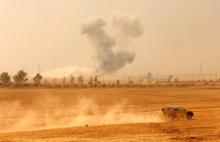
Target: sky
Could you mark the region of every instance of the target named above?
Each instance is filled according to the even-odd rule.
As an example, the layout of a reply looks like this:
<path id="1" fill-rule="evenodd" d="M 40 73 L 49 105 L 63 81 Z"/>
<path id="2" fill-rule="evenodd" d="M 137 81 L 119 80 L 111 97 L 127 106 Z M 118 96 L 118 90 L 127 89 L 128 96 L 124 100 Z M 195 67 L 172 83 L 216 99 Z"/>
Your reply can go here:
<path id="1" fill-rule="evenodd" d="M 149 72 L 157 72 L 167 74 L 173 73 L 180 74 L 184 74 L 199 73 L 200 64 L 203 64 L 203 72 L 210 73 L 220 72 L 220 17 L 220 0 L 132 0 L 0 0 L 0 71 L 7 71 L 11 73 L 16 73 L 20 68 L 32 73 L 38 72 L 38 65 L 40 64 L 42 72 L 70 66 L 80 66 L 92 69 L 95 65 L 94 54 L 95 52 L 91 44 L 85 36 L 81 34 L 80 28 L 81 22 L 91 16 L 98 15 L 109 19 L 113 13 L 124 13 L 128 15 L 139 15 L 144 31 L 142 36 L 132 41 L 128 48 L 134 52 L 136 56 L 133 62 L 127 65 L 116 73 L 118 74 L 125 75 L 143 75 Z"/>

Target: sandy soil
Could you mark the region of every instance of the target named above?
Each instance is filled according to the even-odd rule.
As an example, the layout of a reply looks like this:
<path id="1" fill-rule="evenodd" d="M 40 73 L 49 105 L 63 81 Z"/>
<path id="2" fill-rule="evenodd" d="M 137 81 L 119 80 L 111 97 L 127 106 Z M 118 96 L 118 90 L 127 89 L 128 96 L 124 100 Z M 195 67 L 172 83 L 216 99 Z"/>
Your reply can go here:
<path id="1" fill-rule="evenodd" d="M 95 142 L 143 142 L 147 141 L 152 142 L 170 142 L 175 141 L 180 142 L 184 141 L 189 142 L 198 142 L 202 141 L 207 142 L 215 142 L 220 141 L 220 86 L 202 86 L 194 88 L 149 88 L 111 89 L 21 89 L 0 89 L 0 142 L 84 142 L 88 141 Z M 160 118 L 159 111 L 163 106 L 182 106 L 193 111 L 195 114 L 194 120 L 186 121 L 165 122 Z M 84 126 L 88 123 L 88 127 Z"/>

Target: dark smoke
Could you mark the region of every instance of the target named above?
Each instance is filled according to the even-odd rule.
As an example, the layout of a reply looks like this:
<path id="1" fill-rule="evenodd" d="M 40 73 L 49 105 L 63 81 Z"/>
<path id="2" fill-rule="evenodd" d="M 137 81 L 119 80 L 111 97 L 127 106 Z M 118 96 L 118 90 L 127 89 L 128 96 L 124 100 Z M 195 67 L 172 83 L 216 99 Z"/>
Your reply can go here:
<path id="1" fill-rule="evenodd" d="M 131 63 L 134 61 L 135 55 L 133 52 L 125 51 L 121 51 L 115 52 L 111 49 L 117 44 L 117 39 L 108 34 L 105 29 L 107 22 L 104 18 L 97 16 L 84 21 L 82 25 L 82 34 L 87 36 L 93 45 L 94 48 L 96 52 L 96 56 L 98 63 L 96 70 L 96 72 L 103 74 L 109 74 L 114 73 L 118 70 L 122 68 L 127 64 Z M 118 29 L 123 35 L 128 37 L 135 38 L 141 35 L 143 32 L 140 22 L 139 18 L 132 18 L 128 16 L 122 15 L 114 15 L 111 22 L 113 26 L 113 28 Z"/>

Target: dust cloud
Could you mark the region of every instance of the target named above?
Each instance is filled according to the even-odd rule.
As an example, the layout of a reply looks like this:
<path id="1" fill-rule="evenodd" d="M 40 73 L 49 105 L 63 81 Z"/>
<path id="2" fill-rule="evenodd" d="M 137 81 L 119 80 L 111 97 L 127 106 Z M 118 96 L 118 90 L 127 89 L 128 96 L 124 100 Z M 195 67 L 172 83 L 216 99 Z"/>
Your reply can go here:
<path id="1" fill-rule="evenodd" d="M 142 123 L 159 122 L 163 121 L 160 116 L 160 112 L 138 113 L 130 112 L 125 109 L 126 103 L 123 102 L 112 105 L 103 105 L 99 104 L 92 99 L 86 97 L 75 100 L 72 104 L 67 104 L 59 99 L 53 96 L 48 96 L 50 97 L 36 99 L 29 107 L 24 104 L 20 102 L 0 102 L 0 132 L 7 132 L 24 131 L 46 129 L 59 128 L 89 126 L 106 125 L 115 124 L 138 123 Z"/>

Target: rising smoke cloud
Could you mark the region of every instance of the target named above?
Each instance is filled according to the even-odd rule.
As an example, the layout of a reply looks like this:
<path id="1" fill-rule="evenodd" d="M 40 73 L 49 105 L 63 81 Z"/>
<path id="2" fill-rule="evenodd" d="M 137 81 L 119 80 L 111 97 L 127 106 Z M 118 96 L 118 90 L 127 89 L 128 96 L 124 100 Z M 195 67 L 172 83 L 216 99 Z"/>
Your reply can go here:
<path id="1" fill-rule="evenodd" d="M 136 38 L 142 35 L 143 34 L 143 30 L 140 19 L 138 16 L 131 16 L 118 13 L 112 16 L 112 23 L 113 27 L 117 29 L 123 34 L 125 35 L 123 36 L 133 37 L 131 38 Z"/>
<path id="2" fill-rule="evenodd" d="M 125 65 L 133 62 L 135 58 L 135 53 L 126 50 L 115 52 L 113 51 L 113 47 L 115 47 L 117 43 L 117 39 L 109 34 L 106 29 L 107 24 L 111 24 L 113 28 L 118 30 L 123 36 L 131 38 L 136 38 L 142 35 L 143 34 L 143 30 L 140 21 L 141 20 L 137 17 L 133 17 L 125 15 L 119 14 L 114 14 L 111 20 L 113 22 L 107 22 L 109 21 L 99 16 L 95 16 L 84 21 L 81 26 L 82 34 L 87 36 L 87 37 L 93 45 L 94 48 L 96 53 L 96 57 L 98 64 L 96 70 L 96 72 L 103 74 L 109 74 L 114 73 L 125 66 Z"/>

